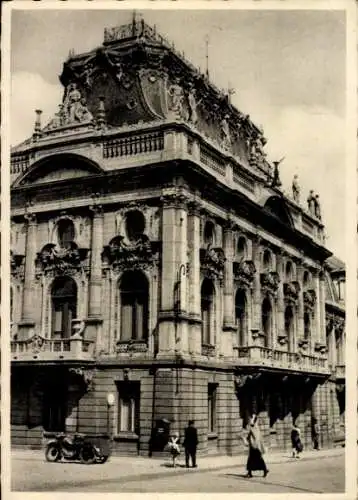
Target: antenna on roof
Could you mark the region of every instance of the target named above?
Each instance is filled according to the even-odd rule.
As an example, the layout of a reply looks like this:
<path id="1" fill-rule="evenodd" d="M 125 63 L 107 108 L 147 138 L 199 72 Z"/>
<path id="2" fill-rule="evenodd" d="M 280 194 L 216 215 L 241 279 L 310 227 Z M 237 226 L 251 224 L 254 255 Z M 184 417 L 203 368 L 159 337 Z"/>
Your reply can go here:
<path id="1" fill-rule="evenodd" d="M 235 94 L 235 90 L 232 86 L 231 88 L 231 83 L 229 80 L 228 85 L 228 100 L 231 105 L 231 100 L 232 96 Z"/>
<path id="2" fill-rule="evenodd" d="M 133 10 L 132 13 L 132 36 L 135 36 L 136 20 L 136 10 Z"/>

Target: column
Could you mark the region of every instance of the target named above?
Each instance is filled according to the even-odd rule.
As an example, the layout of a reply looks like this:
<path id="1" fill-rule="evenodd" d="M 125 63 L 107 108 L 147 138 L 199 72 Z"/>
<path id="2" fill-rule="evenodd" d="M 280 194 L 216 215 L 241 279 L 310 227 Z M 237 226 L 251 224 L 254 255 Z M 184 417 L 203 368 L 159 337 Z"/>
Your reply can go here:
<path id="1" fill-rule="evenodd" d="M 37 232 L 37 221 L 35 213 L 28 213 L 25 217 L 27 224 L 25 255 L 24 281 L 21 320 L 19 324 L 19 340 L 24 340 L 29 337 L 30 333 L 34 333 L 35 321 L 35 311 L 37 306 L 34 301 L 35 295 L 33 289 L 35 277 L 36 242 Z"/>
<path id="2" fill-rule="evenodd" d="M 326 345 L 326 331 L 325 308 L 325 273 L 323 269 L 319 274 L 319 288 L 320 296 L 319 294 L 320 310 L 320 340 L 321 344 Z"/>
<path id="3" fill-rule="evenodd" d="M 260 278 L 261 268 L 261 250 L 260 245 L 261 241 L 259 237 L 252 240 L 252 259 L 254 263 L 256 270 L 254 277 L 253 283 L 252 298 L 252 319 L 251 323 L 252 327 L 251 330 L 253 331 L 260 332 L 262 327 L 261 324 L 261 301 L 262 303 L 261 290 Z M 252 341 L 249 337 L 248 341 L 248 345 L 252 344 Z"/>
<path id="4" fill-rule="evenodd" d="M 225 258 L 226 258 L 224 272 L 224 331 L 229 333 L 225 335 L 224 346 L 224 352 L 226 355 L 230 355 L 232 351 L 232 332 L 236 331 L 234 312 L 234 298 L 233 281 L 234 283 L 233 270 L 234 244 L 233 243 L 233 223 L 229 219 L 224 227 L 223 242 Z"/>
<path id="5" fill-rule="evenodd" d="M 201 317 L 200 272 L 200 204 L 198 201 L 194 201 L 189 204 L 188 229 L 188 239 L 189 261 L 189 291 L 188 312 L 191 319 L 191 322 L 189 334 L 189 352 L 194 355 L 199 355 L 201 352 Z"/>
<path id="6" fill-rule="evenodd" d="M 316 295 L 316 299 L 314 309 L 314 316 L 313 335 L 313 345 L 315 346 L 316 343 L 320 343 L 321 335 L 321 306 L 320 291 L 320 287 L 319 274 L 317 270 L 313 276 L 313 284 Z"/>
<path id="7" fill-rule="evenodd" d="M 304 270 L 301 262 L 296 262 L 297 270 L 297 280 L 299 284 L 298 300 L 297 305 L 297 339 L 304 339 L 304 309 L 303 286 L 303 276 Z"/>
<path id="8" fill-rule="evenodd" d="M 174 309 L 174 291 L 178 284 L 179 278 L 181 278 L 181 289 L 186 286 L 182 274 L 179 274 L 181 264 L 186 265 L 186 262 L 179 262 L 184 256 L 182 255 L 180 241 L 183 237 L 183 230 L 180 226 L 180 220 L 183 216 L 182 211 L 177 209 L 180 204 L 179 193 L 173 189 L 168 192 L 164 192 L 162 198 L 163 205 L 162 212 L 162 243 L 161 304 L 159 316 L 159 349 L 158 356 L 172 355 L 177 347 L 178 340 L 180 337 L 180 330 Z M 180 299 L 182 300 L 182 290 L 180 290 Z"/>
<path id="9" fill-rule="evenodd" d="M 293 339 L 286 338 L 284 319 L 285 306 L 284 297 L 284 285 L 285 277 L 284 268 L 283 253 L 279 251 L 276 256 L 276 260 L 277 264 L 276 270 L 278 274 L 280 279 L 277 292 L 277 331 L 278 339 L 282 339 L 283 345 L 285 342 L 288 347 Z M 290 350 L 288 348 L 284 350 Z M 273 342 L 273 347 L 275 346 Z"/>
<path id="10" fill-rule="evenodd" d="M 95 341 L 97 340 L 98 330 L 102 321 L 102 258 L 101 256 L 103 248 L 103 213 L 102 206 L 97 204 L 90 207 L 93 213 L 92 225 L 91 250 L 91 266 L 88 295 L 88 315 L 86 333 L 86 339 Z"/>

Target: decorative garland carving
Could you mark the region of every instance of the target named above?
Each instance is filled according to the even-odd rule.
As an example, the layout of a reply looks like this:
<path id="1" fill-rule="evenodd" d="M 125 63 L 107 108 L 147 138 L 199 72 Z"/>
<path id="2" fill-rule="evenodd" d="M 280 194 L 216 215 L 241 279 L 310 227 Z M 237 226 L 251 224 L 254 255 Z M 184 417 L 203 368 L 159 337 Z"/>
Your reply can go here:
<path id="1" fill-rule="evenodd" d="M 24 255 L 14 253 L 11 249 L 10 254 L 10 255 L 11 276 L 20 280 L 24 280 L 24 263 L 25 259 Z"/>
<path id="2" fill-rule="evenodd" d="M 224 267 L 226 259 L 224 252 L 222 248 L 213 248 L 209 245 L 206 249 L 200 249 L 200 258 L 201 268 L 205 276 L 210 279 L 216 279 L 222 280 L 224 275 Z"/>
<path id="3" fill-rule="evenodd" d="M 37 272 L 41 271 L 45 273 L 52 273 L 56 275 L 71 274 L 81 269 L 88 254 L 88 249 L 78 248 L 76 243 L 72 242 L 68 248 L 61 248 L 53 244 L 46 244 L 38 254 L 36 262 L 37 266 Z"/>
<path id="4" fill-rule="evenodd" d="M 147 352 L 148 348 L 148 345 L 146 341 L 137 341 L 130 339 L 132 340 L 124 341 L 117 341 L 115 345 L 115 349 L 116 353 L 134 353 L 138 352 L 140 353 Z"/>
<path id="5" fill-rule="evenodd" d="M 260 276 L 260 280 L 262 291 L 271 295 L 276 295 L 280 281 L 280 278 L 277 272 L 274 272 L 270 272 L 261 273 Z"/>
<path id="6" fill-rule="evenodd" d="M 316 293 L 314 289 L 308 289 L 310 290 L 306 290 L 303 292 L 303 296 L 304 306 L 311 310 L 314 308 L 316 301 Z"/>
<path id="7" fill-rule="evenodd" d="M 115 236 L 110 242 L 108 246 L 104 247 L 103 258 L 109 265 L 118 270 L 131 269 L 136 268 L 145 269 L 154 265 L 156 255 L 158 251 L 157 245 L 149 240 L 148 236 L 143 234 L 138 237 L 137 241 L 126 243 L 123 236 Z"/>
<path id="8" fill-rule="evenodd" d="M 234 262 L 233 267 L 234 279 L 238 282 L 240 287 L 249 288 L 252 286 L 255 273 L 256 273 L 256 268 L 254 262 L 251 260 L 242 260 L 239 262 Z"/>
<path id="9" fill-rule="evenodd" d="M 94 386 L 95 370 L 82 367 L 69 367 L 69 372 L 82 380 L 85 386 L 87 392 L 94 390 Z"/>
<path id="10" fill-rule="evenodd" d="M 283 284 L 284 297 L 285 301 L 290 304 L 296 304 L 298 300 L 299 297 L 300 287 L 299 283 L 297 281 L 293 281 L 291 282 L 287 282 Z"/>

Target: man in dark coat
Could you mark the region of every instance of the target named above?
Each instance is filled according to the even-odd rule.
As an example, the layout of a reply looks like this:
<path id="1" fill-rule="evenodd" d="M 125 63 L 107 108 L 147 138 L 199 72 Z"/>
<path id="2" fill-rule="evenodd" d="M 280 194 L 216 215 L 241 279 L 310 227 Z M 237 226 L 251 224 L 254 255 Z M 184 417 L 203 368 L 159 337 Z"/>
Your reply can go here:
<path id="1" fill-rule="evenodd" d="M 188 423 L 188 427 L 185 430 L 185 435 L 183 444 L 185 449 L 185 455 L 186 467 L 189 467 L 189 459 L 191 456 L 192 466 L 197 468 L 196 461 L 196 454 L 198 442 L 198 437 L 197 430 L 194 425 L 194 421 L 190 420 Z"/>

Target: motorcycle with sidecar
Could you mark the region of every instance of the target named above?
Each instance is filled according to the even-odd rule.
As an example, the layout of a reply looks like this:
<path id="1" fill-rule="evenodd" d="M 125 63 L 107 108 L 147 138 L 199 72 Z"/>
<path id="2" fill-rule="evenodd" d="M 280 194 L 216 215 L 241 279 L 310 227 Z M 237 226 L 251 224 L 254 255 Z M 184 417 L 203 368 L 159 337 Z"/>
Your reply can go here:
<path id="1" fill-rule="evenodd" d="M 90 464 L 97 463 L 102 464 L 106 462 L 110 455 L 110 439 L 108 435 L 88 435 L 77 433 L 71 435 L 64 433 L 58 433 L 51 436 L 46 444 L 45 455 L 47 462 L 57 462 L 61 460 L 74 461 L 79 461 L 84 464 Z"/>

